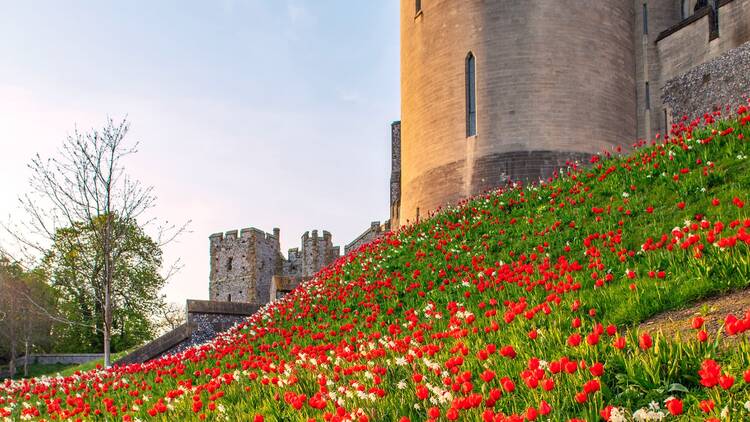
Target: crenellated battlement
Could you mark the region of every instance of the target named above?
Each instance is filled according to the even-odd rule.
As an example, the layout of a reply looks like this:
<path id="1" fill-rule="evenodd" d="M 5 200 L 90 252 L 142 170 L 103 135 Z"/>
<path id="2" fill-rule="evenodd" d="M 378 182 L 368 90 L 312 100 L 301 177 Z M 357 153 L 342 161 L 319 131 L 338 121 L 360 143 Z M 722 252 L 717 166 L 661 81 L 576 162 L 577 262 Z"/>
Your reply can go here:
<path id="1" fill-rule="evenodd" d="M 279 240 L 280 236 L 280 229 L 276 228 L 273 229 L 273 233 L 267 233 L 260 229 L 253 227 L 250 227 L 237 230 L 232 230 L 224 232 L 215 233 L 209 236 L 210 241 L 213 243 L 228 240 L 247 239 L 254 237 L 266 240 Z"/>

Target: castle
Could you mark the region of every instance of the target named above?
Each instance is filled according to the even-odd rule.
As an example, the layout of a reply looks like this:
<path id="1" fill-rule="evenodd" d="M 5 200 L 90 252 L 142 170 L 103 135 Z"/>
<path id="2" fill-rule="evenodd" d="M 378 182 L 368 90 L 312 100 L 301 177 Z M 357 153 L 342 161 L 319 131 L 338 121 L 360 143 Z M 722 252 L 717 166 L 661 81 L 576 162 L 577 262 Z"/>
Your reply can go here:
<path id="1" fill-rule="evenodd" d="M 344 249 L 346 254 L 390 230 L 415 221 L 444 206 L 512 181 L 536 181 L 546 179 L 572 161 L 586 162 L 594 153 L 627 147 L 637 138 L 647 139 L 668 131 L 675 117 L 699 115 L 737 99 L 728 94 L 750 86 L 747 73 L 750 60 L 750 0 L 534 0 L 520 2 L 504 0 L 401 0 L 401 120 L 391 124 L 390 219 L 383 224 L 375 222 Z M 291 249 L 286 260 L 280 252 L 278 228 L 270 234 L 251 228 L 210 236 L 210 299 L 263 304 L 292 289 L 340 256 L 340 249 L 332 246 L 330 232 L 303 234 L 301 249 Z"/>
<path id="2" fill-rule="evenodd" d="M 255 228 L 248 228 L 239 231 L 239 236 L 237 230 L 210 235 L 210 255 L 209 298 L 215 301 L 240 302 L 261 305 L 278 298 L 278 294 L 283 294 L 283 289 L 272 297 L 271 290 L 274 277 L 282 279 L 289 279 L 295 285 L 310 278 L 321 269 L 330 264 L 340 256 L 340 248 L 333 246 L 331 233 L 324 231 L 320 237 L 317 230 L 305 232 L 302 237 L 301 249 L 293 248 L 288 251 L 288 259 L 284 258 L 280 251 L 280 229 L 274 227 L 272 235 Z M 289 284 L 289 280 L 277 280 L 277 285 L 283 282 Z"/>
<path id="3" fill-rule="evenodd" d="M 301 240 L 301 248 L 288 249 L 288 258 L 284 258 L 280 250 L 280 229 L 274 227 L 272 235 L 256 228 L 247 228 L 239 231 L 235 230 L 224 233 L 217 233 L 210 236 L 210 256 L 209 299 L 213 301 L 239 302 L 257 305 L 262 305 L 279 298 L 303 282 L 310 279 L 319 271 L 340 257 L 340 247 L 333 246 L 331 234 L 323 229 L 321 237 L 316 229 L 303 234 Z M 346 254 L 389 230 L 388 222 L 382 225 L 376 221 L 359 236 L 345 247 Z"/>
<path id="4" fill-rule="evenodd" d="M 685 116 L 698 117 L 739 100 L 737 92 L 750 92 L 750 0 L 401 0 L 401 120 L 391 124 L 390 219 L 382 224 L 374 222 L 344 249 L 347 254 L 392 229 L 420 219 L 441 207 L 512 181 L 535 181 L 548 178 L 571 161 L 583 161 L 599 151 L 627 147 L 636 139 L 650 139 L 669 130 L 674 121 Z M 286 259 L 280 252 L 280 229 L 269 234 L 254 228 L 210 235 L 209 301 L 187 301 L 188 322 L 127 356 L 122 362 L 141 362 L 205 341 L 286 293 L 340 257 L 340 249 L 333 246 L 330 232 L 303 234 L 300 248 L 290 249 Z"/>

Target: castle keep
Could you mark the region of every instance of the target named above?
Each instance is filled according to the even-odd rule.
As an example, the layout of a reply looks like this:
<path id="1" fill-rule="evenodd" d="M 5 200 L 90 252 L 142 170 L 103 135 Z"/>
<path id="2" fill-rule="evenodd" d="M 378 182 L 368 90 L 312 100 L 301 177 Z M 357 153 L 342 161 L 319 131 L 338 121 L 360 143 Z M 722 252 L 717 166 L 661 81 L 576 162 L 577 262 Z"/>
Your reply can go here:
<path id="1" fill-rule="evenodd" d="M 394 227 L 413 222 L 442 206 L 516 180 L 534 181 L 549 178 L 569 161 L 584 161 L 595 153 L 629 145 L 638 138 L 651 138 L 668 130 L 675 118 L 674 111 L 691 111 L 699 116 L 722 104 L 720 97 L 709 91 L 688 108 L 684 107 L 685 90 L 700 88 L 702 75 L 695 84 L 669 84 L 698 66 L 737 53 L 733 50 L 750 40 L 750 0 L 401 0 L 401 119 L 391 181 L 391 222 Z M 728 78 L 727 73 L 715 72 L 706 76 L 706 81 Z M 747 80 L 740 74 L 731 76 L 747 89 Z"/>

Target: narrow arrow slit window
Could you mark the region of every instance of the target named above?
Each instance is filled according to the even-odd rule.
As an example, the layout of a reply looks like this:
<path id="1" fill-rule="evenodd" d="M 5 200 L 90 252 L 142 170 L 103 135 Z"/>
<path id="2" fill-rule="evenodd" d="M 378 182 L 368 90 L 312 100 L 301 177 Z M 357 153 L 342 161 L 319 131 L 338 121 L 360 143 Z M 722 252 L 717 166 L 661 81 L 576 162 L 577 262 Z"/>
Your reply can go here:
<path id="1" fill-rule="evenodd" d="M 476 111 L 476 68 L 475 57 L 470 51 L 466 58 L 466 118 L 467 122 L 466 125 L 467 137 L 475 136 L 477 132 Z"/>

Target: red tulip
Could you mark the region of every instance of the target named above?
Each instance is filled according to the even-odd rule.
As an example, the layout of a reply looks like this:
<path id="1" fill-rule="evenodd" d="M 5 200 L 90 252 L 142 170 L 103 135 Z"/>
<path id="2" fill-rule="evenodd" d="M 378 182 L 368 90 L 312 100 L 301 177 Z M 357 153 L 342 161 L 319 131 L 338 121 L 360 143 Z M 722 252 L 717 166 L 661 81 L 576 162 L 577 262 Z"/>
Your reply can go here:
<path id="1" fill-rule="evenodd" d="M 666 402 L 666 406 L 671 415 L 681 415 L 683 412 L 683 405 L 682 401 L 676 398 L 671 398 Z"/>
<path id="2" fill-rule="evenodd" d="M 734 377 L 725 374 L 719 377 L 719 384 L 721 388 L 725 390 L 729 389 L 733 386 L 734 382 Z"/>
<path id="3" fill-rule="evenodd" d="M 604 371 L 604 365 L 599 362 L 595 362 L 589 369 L 590 373 L 594 376 L 598 377 L 603 375 Z"/>
<path id="4" fill-rule="evenodd" d="M 698 329 L 702 327 L 704 323 L 704 319 L 701 317 L 695 317 L 692 321 L 692 328 L 694 329 Z"/>
<path id="5" fill-rule="evenodd" d="M 702 400 L 699 404 L 700 409 L 704 412 L 708 413 L 712 412 L 715 406 L 715 404 L 713 400 Z"/>
<path id="6" fill-rule="evenodd" d="M 709 388 L 714 386 L 718 384 L 721 370 L 718 364 L 714 360 L 708 359 L 703 361 L 701 368 L 698 372 L 701 378 L 700 383 L 704 386 Z"/>
<path id="7" fill-rule="evenodd" d="M 626 344 L 626 339 L 623 337 L 618 337 L 614 340 L 613 345 L 614 347 L 621 350 L 625 348 Z"/>
<path id="8" fill-rule="evenodd" d="M 640 336 L 639 341 L 639 345 L 641 349 L 645 351 L 649 349 L 653 346 L 653 342 L 652 337 L 647 333 L 645 333 Z"/>

